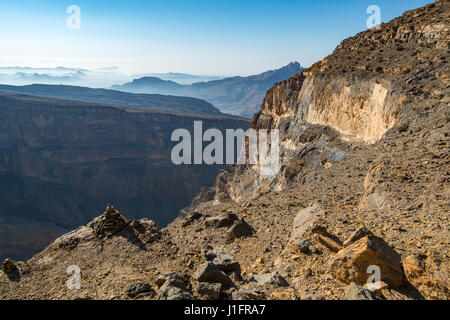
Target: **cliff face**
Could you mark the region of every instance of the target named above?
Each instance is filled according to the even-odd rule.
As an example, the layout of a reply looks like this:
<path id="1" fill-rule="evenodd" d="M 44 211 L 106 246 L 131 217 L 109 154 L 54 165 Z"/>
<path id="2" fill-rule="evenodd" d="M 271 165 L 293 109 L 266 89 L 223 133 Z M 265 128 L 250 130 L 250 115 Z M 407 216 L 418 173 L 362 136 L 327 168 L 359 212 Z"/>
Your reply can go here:
<path id="1" fill-rule="evenodd" d="M 243 201 L 268 190 L 280 190 L 286 187 L 286 169 L 291 174 L 292 160 L 298 159 L 299 155 L 309 164 L 322 162 L 322 165 L 334 159 L 337 153 L 338 158 L 345 156 L 346 146 L 336 149 L 336 135 L 325 138 L 317 135 L 311 137 L 310 132 L 314 126 L 324 126 L 338 134 L 340 142 L 372 144 L 380 140 L 392 127 L 406 125 L 417 115 L 437 105 L 449 103 L 447 92 L 449 68 L 447 58 L 449 50 L 448 1 L 439 1 L 423 9 L 408 12 L 378 29 L 372 29 L 345 40 L 337 47 L 333 54 L 304 71 L 285 81 L 276 84 L 268 92 L 262 104 L 261 109 L 252 119 L 251 126 L 256 129 L 280 129 L 282 171 L 276 176 L 262 179 L 262 183 L 248 183 L 249 180 L 259 180 L 258 165 L 249 167 L 243 174 L 240 169 L 238 175 L 242 175 L 242 179 L 236 178 L 236 174 L 231 175 L 224 173 L 229 178 L 221 178 L 217 188 L 218 200 L 222 198 Z M 230 183 L 224 182 L 230 178 Z"/>
<path id="2" fill-rule="evenodd" d="M 305 72 L 302 76 L 276 85 L 268 94 L 262 105 L 259 126 L 263 127 L 269 120 L 273 128 L 278 128 L 281 119 L 289 117 L 293 123 L 300 122 L 313 124 L 326 125 L 336 130 L 349 140 L 357 140 L 372 143 L 380 139 L 388 129 L 394 125 L 400 109 L 406 97 L 393 91 L 392 84 L 388 81 L 365 79 L 349 79 L 345 77 L 313 76 Z"/>
<path id="3" fill-rule="evenodd" d="M 171 149 L 177 142 L 171 142 L 171 133 L 178 128 L 192 129 L 194 120 L 203 120 L 204 129 L 211 127 L 222 129 L 248 126 L 247 122 L 229 117 L 199 117 L 107 107 L 78 103 L 29 101 L 18 95 L 1 95 L 0 100 L 0 187 L 2 196 L 0 200 L 0 225 L 8 228 L 1 232 L 0 255 L 25 256 L 35 253 L 58 234 L 90 221 L 105 203 L 115 203 L 135 217 L 149 217 L 164 226 L 175 218 L 179 210 L 187 204 L 203 185 L 211 185 L 219 167 L 195 166 L 176 166 L 171 163 L 170 157 Z"/>

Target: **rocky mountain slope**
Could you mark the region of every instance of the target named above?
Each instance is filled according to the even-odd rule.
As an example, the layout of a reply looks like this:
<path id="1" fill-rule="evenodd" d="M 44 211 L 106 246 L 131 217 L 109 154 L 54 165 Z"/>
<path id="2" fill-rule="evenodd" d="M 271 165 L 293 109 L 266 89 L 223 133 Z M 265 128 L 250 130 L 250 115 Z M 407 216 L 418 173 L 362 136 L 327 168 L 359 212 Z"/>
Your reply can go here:
<path id="1" fill-rule="evenodd" d="M 309 69 L 276 85 L 268 92 L 260 110 L 250 123 L 253 128 L 280 129 L 282 166 L 280 172 L 270 177 L 260 177 L 257 165 L 230 166 L 218 175 L 215 187 L 203 190 L 182 213 L 181 217 L 165 228 L 159 228 L 150 220 L 129 221 L 112 207 L 89 224 L 63 236 L 27 262 L 6 261 L 0 274 L 0 298 L 5 299 L 251 299 L 401 299 L 450 299 L 449 228 L 450 130 L 449 43 L 450 0 L 439 0 L 433 4 L 406 13 L 378 29 L 368 30 L 342 42 L 335 52 Z M 68 290 L 66 268 L 76 264 L 81 270 L 81 290 Z M 367 282 L 378 268 L 380 277 L 376 283 Z"/>
<path id="2" fill-rule="evenodd" d="M 130 108 L 84 102 L 32 96 L 2 92 L 0 99 L 0 257 L 9 256 L 15 258 L 29 257 L 41 250 L 58 236 L 90 221 L 107 202 L 112 201 L 132 214 L 129 218 L 146 217 L 153 219 L 160 225 L 165 225 L 175 219 L 180 209 L 186 206 L 202 185 L 212 185 L 220 166 L 176 166 L 171 161 L 171 149 L 177 142 L 171 142 L 171 134 L 175 129 L 186 128 L 192 132 L 193 120 L 201 120 L 205 129 L 211 127 L 223 130 L 227 128 L 247 128 L 248 122 L 239 118 L 223 115 L 202 115 L 162 112 L 139 108 Z"/>
<path id="3" fill-rule="evenodd" d="M 175 82 L 162 80 L 156 77 L 144 77 L 123 85 L 119 85 L 113 86 L 113 89 L 137 93 L 151 93 L 170 94 L 188 96 L 204 99 L 218 107 L 222 112 L 241 116 L 250 117 L 258 110 L 267 91 L 276 83 L 287 79 L 299 72 L 303 69 L 298 62 L 293 62 L 282 68 L 247 77 L 234 77 L 204 82 L 200 82 L 189 85 L 182 85 Z"/>

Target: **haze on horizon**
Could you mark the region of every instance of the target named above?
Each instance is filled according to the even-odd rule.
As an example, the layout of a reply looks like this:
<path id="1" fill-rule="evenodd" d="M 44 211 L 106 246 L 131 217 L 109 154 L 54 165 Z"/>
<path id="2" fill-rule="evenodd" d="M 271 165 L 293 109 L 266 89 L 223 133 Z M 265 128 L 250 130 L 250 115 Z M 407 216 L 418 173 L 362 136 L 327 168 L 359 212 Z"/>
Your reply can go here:
<path id="1" fill-rule="evenodd" d="M 292 61 L 297 61 L 307 67 L 331 53 L 343 39 L 366 29 L 367 7 L 374 4 L 380 6 L 382 23 L 399 16 L 405 11 L 433 2 L 429 0 L 379 0 L 375 1 L 353 0 L 341 2 L 295 0 L 278 1 L 274 0 L 260 1 L 250 0 L 246 1 L 230 0 L 205 1 L 159 0 L 99 1 L 75 0 L 69 1 L 47 0 L 38 1 L 24 0 L 19 3 L 14 1 L 0 1 L 0 28 L 2 35 L 0 46 L 0 67 L 13 66 L 40 68 L 53 68 L 59 66 L 88 69 L 102 72 L 134 74 L 177 72 L 186 74 L 225 76 L 254 74 L 281 67 Z M 81 8 L 81 29 L 71 30 L 67 26 L 67 19 L 71 16 L 66 11 L 71 4 Z"/>

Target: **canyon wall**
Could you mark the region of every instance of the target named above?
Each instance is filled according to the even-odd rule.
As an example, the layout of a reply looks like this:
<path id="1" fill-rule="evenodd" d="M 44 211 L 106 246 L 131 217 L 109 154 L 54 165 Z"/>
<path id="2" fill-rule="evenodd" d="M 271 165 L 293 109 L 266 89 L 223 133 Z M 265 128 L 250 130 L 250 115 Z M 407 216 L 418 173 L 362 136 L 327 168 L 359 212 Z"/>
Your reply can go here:
<path id="1" fill-rule="evenodd" d="M 187 205 L 202 186 L 212 184 L 220 166 L 184 165 L 175 167 L 170 160 L 171 149 L 178 142 L 171 142 L 171 132 L 178 128 L 192 129 L 194 120 L 202 120 L 204 130 L 210 127 L 222 129 L 247 128 L 249 123 L 238 118 L 223 116 L 192 116 L 179 114 L 161 113 L 77 103 L 30 101 L 14 95 L 0 95 L 0 254 L 14 257 L 32 255 L 56 235 L 88 222 L 102 211 L 107 203 L 116 205 L 133 218 L 149 217 L 160 225 L 165 225 L 176 217 L 180 209 Z"/>
<path id="2" fill-rule="evenodd" d="M 372 143 L 380 139 L 388 129 L 395 124 L 396 117 L 405 99 L 403 95 L 393 92 L 390 81 L 357 79 L 352 81 L 344 77 L 327 77 L 315 76 L 306 72 L 304 74 L 287 82 L 279 83 L 270 90 L 263 103 L 261 113 L 266 117 L 271 117 L 275 122 L 271 124 L 276 128 L 280 119 L 290 117 L 294 123 L 300 122 L 330 126 L 349 139 Z"/>
<path id="3" fill-rule="evenodd" d="M 439 1 L 420 10 L 407 12 L 385 25 L 365 31 L 343 41 L 331 55 L 287 80 L 276 84 L 268 91 L 259 111 L 253 117 L 250 126 L 256 129 L 278 129 L 280 136 L 280 171 L 275 176 L 261 177 L 259 173 L 259 164 L 242 167 L 231 167 L 219 175 L 215 190 L 217 202 L 230 200 L 244 202 L 268 191 L 280 191 L 289 187 L 289 180 L 302 178 L 306 167 L 315 170 L 344 158 L 350 144 L 374 144 L 396 127 L 405 128 L 412 119 L 439 104 L 450 102 L 445 93 L 449 82 L 447 58 L 450 45 L 448 22 L 448 1 Z"/>

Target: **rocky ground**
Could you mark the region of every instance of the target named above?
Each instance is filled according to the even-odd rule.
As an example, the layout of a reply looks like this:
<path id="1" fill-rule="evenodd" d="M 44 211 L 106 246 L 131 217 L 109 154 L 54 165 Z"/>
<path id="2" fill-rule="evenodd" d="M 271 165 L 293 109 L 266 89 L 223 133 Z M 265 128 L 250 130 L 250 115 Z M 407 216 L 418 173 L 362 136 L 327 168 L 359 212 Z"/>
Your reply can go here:
<path id="1" fill-rule="evenodd" d="M 450 299 L 449 231 L 450 125 L 448 64 L 449 42 L 449 1 L 438 1 L 432 5 L 407 13 L 401 18 L 382 26 L 381 31 L 368 31 L 343 42 L 334 54 L 304 73 L 280 85 L 282 96 L 269 93 L 261 112 L 251 124 L 258 128 L 287 126 L 282 137 L 291 141 L 294 147 L 282 154 L 284 160 L 281 173 L 269 183 L 253 183 L 259 178 L 249 166 L 230 166 L 218 176 L 215 188 L 205 189 L 181 215 L 166 228 L 160 229 L 150 220 L 129 221 L 112 207 L 88 225 L 63 236 L 27 262 L 6 261 L 0 274 L 0 299 L 320 299 L 386 299 L 391 300 L 428 299 Z M 295 82 L 309 73 L 325 77 L 336 71 L 341 78 L 345 63 L 347 81 L 357 78 L 389 79 L 398 94 L 407 98 L 394 113 L 395 121 L 383 131 L 382 138 L 370 143 L 362 139 L 350 139 L 340 131 L 339 120 L 313 124 L 299 120 L 291 105 L 297 105 Z M 364 50 L 375 34 L 377 50 L 368 66 L 360 68 L 339 58 L 343 53 L 365 58 L 358 50 Z M 68 290 L 66 283 L 69 276 L 66 271 L 70 265 L 77 265 L 81 271 L 81 290 Z M 369 281 L 371 266 L 379 266 L 380 278 L 374 287 Z M 435 29 L 430 41 L 421 42 L 421 31 Z M 407 61 L 409 67 L 400 73 L 392 71 Z M 356 133 L 367 132 L 354 126 Z"/>

